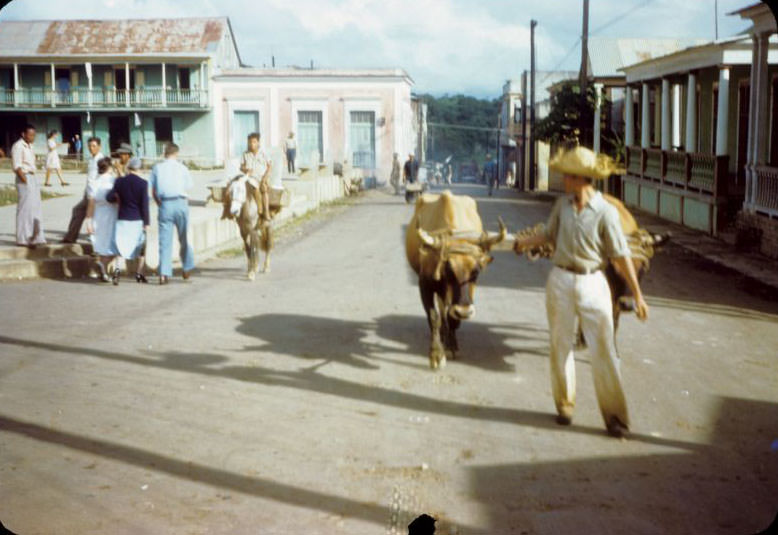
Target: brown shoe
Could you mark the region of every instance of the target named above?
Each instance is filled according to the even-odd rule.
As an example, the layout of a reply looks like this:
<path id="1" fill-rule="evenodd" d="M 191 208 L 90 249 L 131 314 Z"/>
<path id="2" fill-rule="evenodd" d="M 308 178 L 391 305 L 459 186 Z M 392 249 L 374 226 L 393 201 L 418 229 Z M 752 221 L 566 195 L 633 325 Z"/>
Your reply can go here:
<path id="1" fill-rule="evenodd" d="M 607 423 L 606 427 L 608 434 L 614 437 L 619 438 L 623 438 L 627 435 L 629 430 L 627 426 L 623 424 L 617 416 L 611 416 Z"/>
<path id="2" fill-rule="evenodd" d="M 566 406 L 558 409 L 558 414 L 556 418 L 557 424 L 566 426 L 572 423 L 573 412 L 573 408 Z"/>
<path id="3" fill-rule="evenodd" d="M 183 279 L 186 280 L 190 279 L 191 275 L 191 271 L 183 271 L 182 274 Z"/>

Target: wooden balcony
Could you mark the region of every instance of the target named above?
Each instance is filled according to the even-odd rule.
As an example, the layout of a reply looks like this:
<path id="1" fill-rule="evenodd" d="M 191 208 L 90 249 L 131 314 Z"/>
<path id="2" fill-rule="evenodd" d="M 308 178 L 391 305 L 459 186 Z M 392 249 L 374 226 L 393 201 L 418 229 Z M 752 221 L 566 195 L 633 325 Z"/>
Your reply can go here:
<path id="1" fill-rule="evenodd" d="M 626 203 L 656 214 L 678 223 L 709 232 L 715 235 L 724 224 L 719 215 L 727 200 L 727 193 L 729 156 L 718 156 L 711 154 L 645 149 L 633 146 L 626 149 L 626 163 L 627 173 L 623 178 L 622 197 Z"/>
<path id="2" fill-rule="evenodd" d="M 20 89 L 0 91 L 0 109 L 15 108 L 48 108 L 81 109 L 149 108 L 185 108 L 189 109 L 208 108 L 208 90 L 192 89 L 176 89 L 148 88 L 127 90 L 121 89 L 101 89 L 76 88 L 66 91 L 56 91 L 40 88 L 24 88 Z"/>

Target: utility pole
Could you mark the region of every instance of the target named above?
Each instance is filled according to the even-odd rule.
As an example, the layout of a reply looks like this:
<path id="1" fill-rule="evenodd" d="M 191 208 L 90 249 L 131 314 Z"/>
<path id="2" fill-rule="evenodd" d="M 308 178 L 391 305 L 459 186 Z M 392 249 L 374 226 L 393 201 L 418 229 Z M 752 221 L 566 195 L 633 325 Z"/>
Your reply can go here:
<path id="1" fill-rule="evenodd" d="M 714 16 L 715 36 L 715 40 L 718 40 L 718 0 L 715 0 L 714 5 Z"/>
<path id="2" fill-rule="evenodd" d="M 579 120 L 579 142 L 583 145 L 589 143 L 584 134 L 586 127 L 583 111 L 587 106 L 588 65 L 588 31 L 589 9 L 589 0 L 583 0 L 583 25 L 581 42 L 582 44 L 581 61 L 579 87 L 580 85 L 581 112 Z"/>
<path id="3" fill-rule="evenodd" d="M 529 173 L 528 188 L 531 192 L 536 188 L 535 155 L 535 46 L 534 33 L 537 22 L 533 19 L 531 22 L 531 46 L 530 69 L 530 107 L 529 111 L 530 115 L 529 162 Z"/>
<path id="4" fill-rule="evenodd" d="M 526 190 L 526 165 L 527 143 L 526 135 L 527 129 L 527 72 L 526 70 L 522 73 L 521 106 L 521 128 L 520 145 L 521 149 L 520 153 L 519 170 L 518 176 L 516 182 L 516 187 L 521 190 Z"/>

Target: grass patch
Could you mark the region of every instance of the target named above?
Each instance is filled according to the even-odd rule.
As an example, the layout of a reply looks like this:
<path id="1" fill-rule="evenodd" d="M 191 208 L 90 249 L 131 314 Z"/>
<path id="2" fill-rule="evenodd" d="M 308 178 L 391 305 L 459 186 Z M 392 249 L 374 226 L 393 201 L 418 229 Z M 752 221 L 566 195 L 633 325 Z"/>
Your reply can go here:
<path id="1" fill-rule="evenodd" d="M 5 206 L 15 204 L 18 202 L 18 198 L 16 188 L 13 186 L 2 186 L 0 189 L 0 206 Z M 45 191 L 41 191 L 41 198 L 43 200 L 65 196 L 65 194 Z"/>

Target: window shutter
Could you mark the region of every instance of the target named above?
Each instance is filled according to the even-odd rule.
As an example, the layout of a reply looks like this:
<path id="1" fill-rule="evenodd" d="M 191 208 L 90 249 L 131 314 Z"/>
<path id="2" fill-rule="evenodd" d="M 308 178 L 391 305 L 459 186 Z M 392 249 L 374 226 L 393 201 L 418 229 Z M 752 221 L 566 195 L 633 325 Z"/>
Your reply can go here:
<path id="1" fill-rule="evenodd" d="M 104 85 L 106 88 L 110 88 L 113 84 L 112 73 L 110 70 L 108 70 L 104 72 Z"/>
<path id="2" fill-rule="evenodd" d="M 49 70 L 44 71 L 44 86 L 47 90 L 51 88 L 52 79 L 51 81 L 51 74 Z"/>
<path id="3" fill-rule="evenodd" d="M 144 70 L 136 69 L 135 74 L 135 83 L 136 87 L 144 87 L 145 85 L 145 74 Z"/>
<path id="4" fill-rule="evenodd" d="M 77 70 L 73 69 L 70 74 L 71 82 L 71 87 L 73 88 L 78 87 L 79 83 L 79 73 Z"/>

